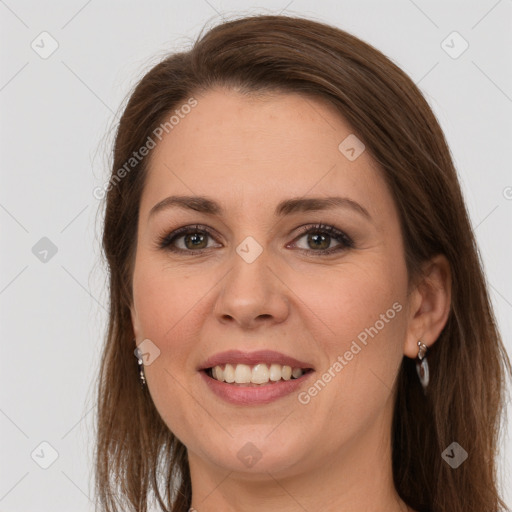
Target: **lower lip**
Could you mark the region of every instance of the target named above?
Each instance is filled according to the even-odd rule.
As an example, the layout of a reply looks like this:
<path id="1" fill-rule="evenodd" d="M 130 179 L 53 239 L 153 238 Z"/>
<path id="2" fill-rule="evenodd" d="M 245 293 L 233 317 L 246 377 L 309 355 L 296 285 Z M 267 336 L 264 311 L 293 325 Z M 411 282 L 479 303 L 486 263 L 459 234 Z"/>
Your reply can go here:
<path id="1" fill-rule="evenodd" d="M 304 374 L 299 378 L 286 381 L 283 380 L 270 384 L 255 386 L 248 386 L 234 385 L 219 381 L 207 375 L 206 371 L 199 371 L 202 377 L 211 390 L 219 397 L 230 403 L 238 405 L 255 405 L 266 404 L 297 391 L 314 372 L 312 371 Z"/>

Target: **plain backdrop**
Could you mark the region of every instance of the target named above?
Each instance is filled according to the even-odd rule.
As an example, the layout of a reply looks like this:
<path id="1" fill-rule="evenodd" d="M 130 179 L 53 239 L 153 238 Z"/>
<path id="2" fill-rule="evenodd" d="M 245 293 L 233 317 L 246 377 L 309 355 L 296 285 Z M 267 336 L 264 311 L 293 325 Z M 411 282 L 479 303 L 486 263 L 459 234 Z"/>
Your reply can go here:
<path id="1" fill-rule="evenodd" d="M 0 202 L 1 245 L 0 304 L 1 331 L 0 408 L 0 512 L 93 510 L 92 463 L 95 385 L 107 311 L 106 276 L 100 257 L 101 204 L 93 195 L 94 188 L 103 184 L 108 176 L 108 153 L 117 116 L 127 94 L 146 71 L 167 53 L 189 46 L 205 23 L 213 24 L 246 13 L 289 13 L 329 22 L 371 43 L 406 71 L 422 90 L 442 125 L 456 164 L 478 241 L 499 325 L 508 351 L 512 354 L 512 273 L 510 269 L 512 250 L 512 141 L 512 1 L 339 0 L 335 1 L 274 0 L 258 1 L 211 0 L 169 1 L 0 1 L 1 67 L 0 87 L 1 171 Z M 500 453 L 500 472 L 505 499 L 512 504 L 512 430 L 508 421 Z"/>

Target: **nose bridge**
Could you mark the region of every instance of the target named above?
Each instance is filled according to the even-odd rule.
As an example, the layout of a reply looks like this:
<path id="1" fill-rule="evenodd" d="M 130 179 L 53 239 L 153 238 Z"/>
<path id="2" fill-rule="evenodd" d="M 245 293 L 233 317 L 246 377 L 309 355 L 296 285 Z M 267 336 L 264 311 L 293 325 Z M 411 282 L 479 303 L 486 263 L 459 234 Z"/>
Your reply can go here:
<path id="1" fill-rule="evenodd" d="M 282 322 L 288 314 L 288 301 L 286 295 L 286 287 L 281 283 L 272 267 L 271 251 L 258 242 L 254 237 L 248 236 L 236 247 L 231 256 L 231 270 L 227 275 L 215 307 L 215 312 L 219 320 L 235 322 L 244 327 L 250 328 L 255 327 L 264 320 L 274 322 Z"/>

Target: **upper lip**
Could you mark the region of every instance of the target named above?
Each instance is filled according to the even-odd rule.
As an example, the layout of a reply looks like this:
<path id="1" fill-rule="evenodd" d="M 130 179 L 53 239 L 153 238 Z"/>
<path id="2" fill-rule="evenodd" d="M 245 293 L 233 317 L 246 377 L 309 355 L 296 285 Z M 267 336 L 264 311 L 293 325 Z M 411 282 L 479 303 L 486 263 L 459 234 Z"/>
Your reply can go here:
<path id="1" fill-rule="evenodd" d="M 219 365 L 228 364 L 241 364 L 254 365 L 260 363 L 265 363 L 269 364 L 274 363 L 291 366 L 293 368 L 314 369 L 311 364 L 272 350 L 262 350 L 250 352 L 245 352 L 238 350 L 230 350 L 218 353 L 210 357 L 201 364 L 198 369 L 203 370 Z"/>

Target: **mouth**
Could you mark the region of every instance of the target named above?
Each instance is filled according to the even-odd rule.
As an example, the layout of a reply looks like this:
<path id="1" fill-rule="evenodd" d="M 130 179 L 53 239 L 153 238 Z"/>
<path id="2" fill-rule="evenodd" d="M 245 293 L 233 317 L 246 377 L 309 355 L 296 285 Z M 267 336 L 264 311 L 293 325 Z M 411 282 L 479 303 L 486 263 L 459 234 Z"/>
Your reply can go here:
<path id="1" fill-rule="evenodd" d="M 224 401 L 236 406 L 251 406 L 264 405 L 294 393 L 311 379 L 315 369 L 313 365 L 273 350 L 262 350 L 251 352 L 245 352 L 238 350 L 230 350 L 211 356 L 197 368 L 209 390 Z"/>
<path id="2" fill-rule="evenodd" d="M 251 365 L 243 363 L 224 363 L 204 368 L 199 371 L 206 388 L 216 396 L 231 405 L 246 407 L 251 406 L 262 406 L 298 392 L 300 388 L 306 386 L 313 376 L 315 372 L 313 368 L 296 366 L 284 365 L 277 363 L 258 363 Z"/>
<path id="3" fill-rule="evenodd" d="M 258 387 L 270 385 L 274 385 L 280 382 L 291 381 L 299 379 L 305 375 L 314 371 L 313 368 L 303 368 L 296 366 L 284 365 L 277 363 L 265 364 L 267 363 L 258 363 L 253 365 L 245 364 L 226 363 L 222 365 L 216 365 L 202 370 L 208 377 L 217 381 L 235 386 L 252 387 Z"/>

